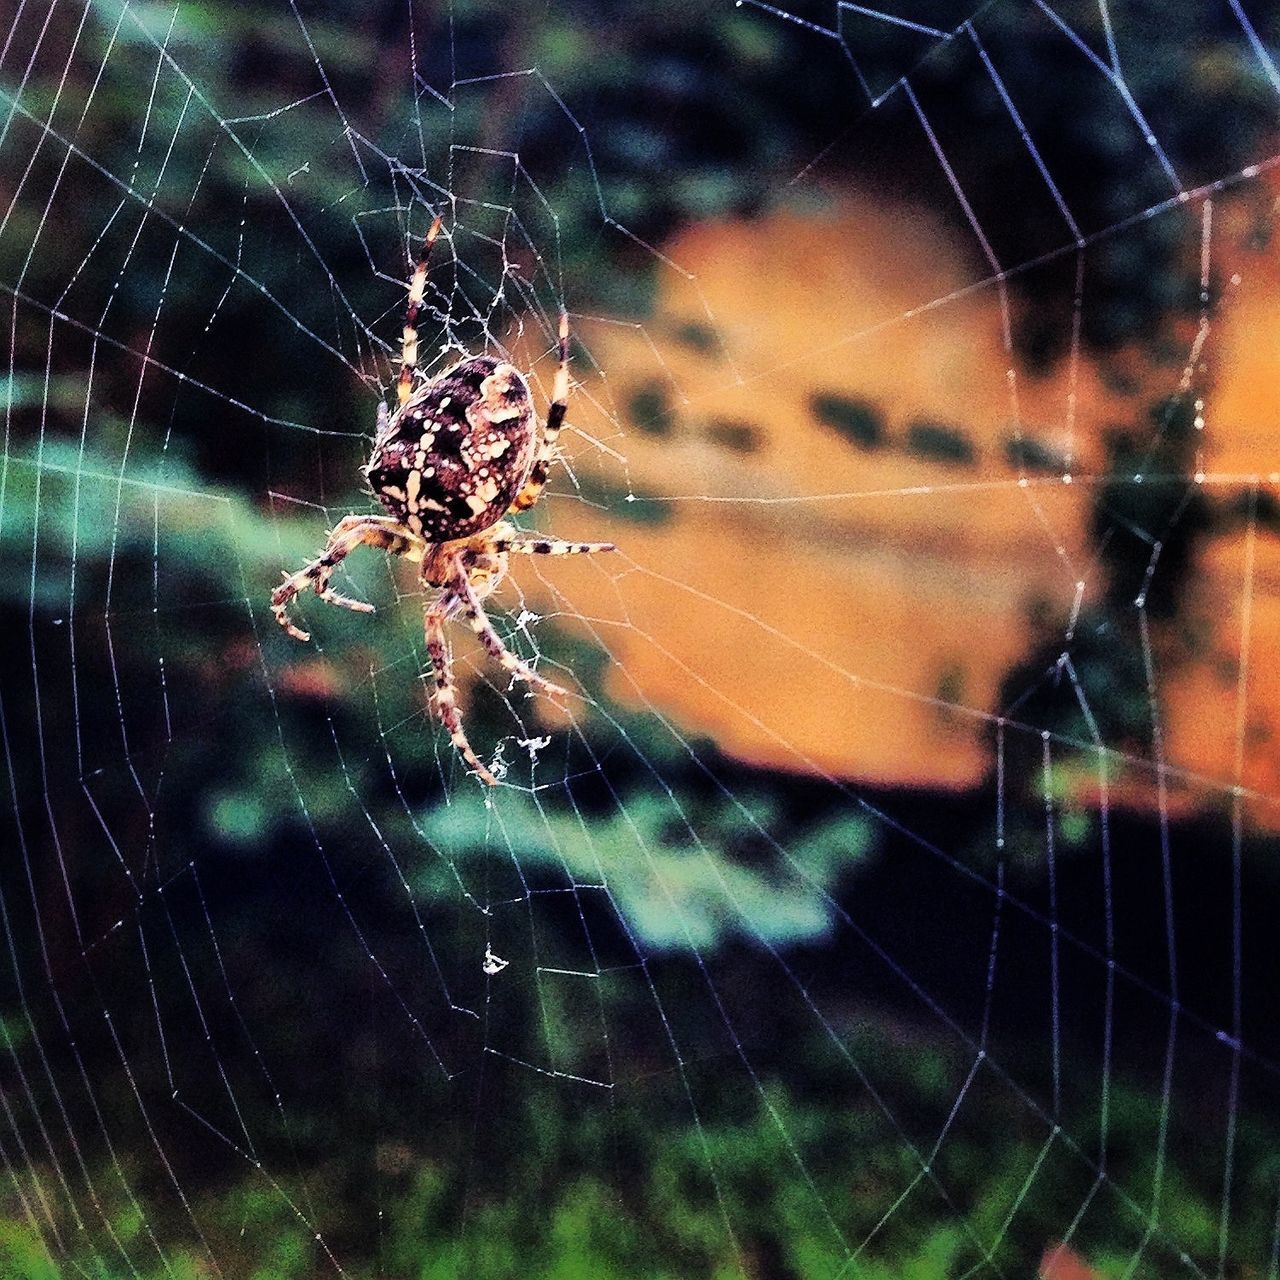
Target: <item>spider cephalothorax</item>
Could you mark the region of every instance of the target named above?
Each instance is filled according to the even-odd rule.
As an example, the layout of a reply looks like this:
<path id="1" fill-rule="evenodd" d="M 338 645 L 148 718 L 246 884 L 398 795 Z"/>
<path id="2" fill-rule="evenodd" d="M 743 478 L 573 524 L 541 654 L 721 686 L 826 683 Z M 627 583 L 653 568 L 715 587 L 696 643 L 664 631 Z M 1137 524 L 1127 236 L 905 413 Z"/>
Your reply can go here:
<path id="1" fill-rule="evenodd" d="M 612 544 L 567 542 L 524 535 L 503 517 L 535 505 L 544 487 L 568 404 L 568 316 L 561 314 L 558 337 L 559 361 L 551 403 L 540 442 L 530 388 L 518 368 L 489 355 L 464 358 L 430 382 L 417 377 L 417 317 L 424 298 L 428 253 L 442 225 L 435 219 L 410 284 L 395 412 L 379 407 L 377 437 L 365 474 L 387 516 L 347 516 L 332 530 L 322 555 L 284 580 L 271 596 L 274 616 L 290 635 L 305 641 L 310 638 L 287 618 L 288 601 L 309 586 L 326 602 L 368 613 L 373 606 L 334 593 L 329 583 L 335 568 L 355 547 L 366 543 L 420 562 L 422 583 L 439 591 L 425 613 L 426 642 L 436 681 L 432 704 L 468 765 L 491 785 L 497 780 L 473 753 L 462 728 L 443 625 L 450 617 L 464 617 L 490 655 L 510 674 L 552 694 L 564 694 L 509 651 L 488 620 L 481 603 L 506 573 L 507 553 L 568 554 L 613 550 Z"/>

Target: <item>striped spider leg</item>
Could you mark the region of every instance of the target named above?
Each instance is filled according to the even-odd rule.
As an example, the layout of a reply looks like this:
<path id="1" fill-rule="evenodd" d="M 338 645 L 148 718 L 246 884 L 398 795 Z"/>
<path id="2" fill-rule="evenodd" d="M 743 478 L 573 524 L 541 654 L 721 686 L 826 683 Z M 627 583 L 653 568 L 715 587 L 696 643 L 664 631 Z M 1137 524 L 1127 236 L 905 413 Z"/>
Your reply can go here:
<path id="1" fill-rule="evenodd" d="M 330 580 L 335 569 L 353 550 L 362 545 L 374 546 L 397 556 L 415 551 L 421 554 L 422 542 L 391 517 L 348 515 L 331 531 L 322 555 L 292 574 L 285 573 L 285 580 L 272 594 L 271 607 L 276 620 L 290 636 L 303 642 L 310 641 L 310 633 L 299 629 L 288 617 L 287 605 L 297 595 L 311 586 L 322 601 L 358 612 L 374 612 L 373 605 L 344 596 L 332 590 Z"/>
<path id="2" fill-rule="evenodd" d="M 445 544 L 432 549 L 422 565 L 423 582 L 441 586 L 440 594 L 425 614 L 425 635 L 435 681 L 433 708 L 449 733 L 453 745 L 472 770 L 485 782 L 495 786 L 498 780 L 477 757 L 466 736 L 457 702 L 451 659 L 443 624 L 456 616 L 465 620 L 489 655 L 510 675 L 553 697 L 567 696 L 568 691 L 541 676 L 507 648 L 486 614 L 482 601 L 495 589 L 507 570 L 507 553 L 546 554 L 588 554 L 616 549 L 613 544 L 580 542 L 521 536 L 513 526 L 503 522 L 463 543 Z"/>

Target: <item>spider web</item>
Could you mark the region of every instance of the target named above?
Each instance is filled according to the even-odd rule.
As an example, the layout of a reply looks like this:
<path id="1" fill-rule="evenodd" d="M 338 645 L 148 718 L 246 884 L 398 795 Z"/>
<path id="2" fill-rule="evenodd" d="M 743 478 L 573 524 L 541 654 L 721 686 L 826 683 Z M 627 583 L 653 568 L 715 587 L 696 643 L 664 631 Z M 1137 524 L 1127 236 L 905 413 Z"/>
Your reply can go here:
<path id="1" fill-rule="evenodd" d="M 0 511 L 7 635 L 0 721 L 11 800 L 0 889 L 5 955 L 0 1143 L 8 1272 L 97 1276 L 509 1274 L 978 1275 L 1278 1275 L 1276 1042 L 1268 1011 L 1274 836 L 1275 445 L 1242 391 L 1267 299 L 1278 73 L 1259 18 L 1234 0 L 1204 19 L 1198 77 L 1238 89 L 1238 119 L 1207 89 L 1166 101 L 1160 11 L 1046 4 L 727 6 L 654 16 L 640 81 L 655 115 L 680 96 L 674 50 L 727 40 L 743 66 L 780 49 L 811 69 L 803 128 L 716 206 L 716 158 L 627 185 L 654 140 L 582 76 L 608 24 L 522 15 L 508 43 L 483 8 L 384 6 L 364 20 L 291 1 L 225 29 L 230 9 L 106 2 L 20 7 L 0 53 L 0 289 L 7 300 L 7 392 Z M 573 317 L 574 379 L 562 461 L 530 527 L 619 543 L 616 555 L 515 565 L 491 612 L 513 650 L 574 692 L 564 713 L 506 680 L 454 634 L 469 737 L 504 782 L 492 792 L 469 778 L 428 709 L 421 591 L 410 568 L 363 551 L 344 566 L 345 591 L 378 604 L 374 619 L 299 604 L 316 641 L 297 647 L 272 624 L 268 594 L 353 509 L 379 403 L 392 400 L 407 271 L 434 215 L 443 215 L 420 332 L 428 376 L 467 350 L 509 354 L 546 408 L 560 308 Z M 1048 101 L 1119 166 L 1083 174 L 1067 127 L 1045 138 Z M 681 218 L 690 187 L 713 214 Z"/>

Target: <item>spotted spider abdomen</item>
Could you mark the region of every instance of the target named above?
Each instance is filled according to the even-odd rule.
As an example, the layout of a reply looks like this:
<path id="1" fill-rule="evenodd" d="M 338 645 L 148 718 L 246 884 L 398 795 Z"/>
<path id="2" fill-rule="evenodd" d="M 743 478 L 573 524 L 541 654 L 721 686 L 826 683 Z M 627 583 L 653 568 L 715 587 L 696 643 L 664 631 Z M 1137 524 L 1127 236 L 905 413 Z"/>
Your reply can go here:
<path id="1" fill-rule="evenodd" d="M 389 514 L 431 543 L 471 537 L 500 521 L 530 476 L 536 453 L 536 419 L 527 381 L 514 366 L 487 355 L 463 360 L 420 389 L 391 418 L 377 440 L 366 473 L 375 494 Z"/>

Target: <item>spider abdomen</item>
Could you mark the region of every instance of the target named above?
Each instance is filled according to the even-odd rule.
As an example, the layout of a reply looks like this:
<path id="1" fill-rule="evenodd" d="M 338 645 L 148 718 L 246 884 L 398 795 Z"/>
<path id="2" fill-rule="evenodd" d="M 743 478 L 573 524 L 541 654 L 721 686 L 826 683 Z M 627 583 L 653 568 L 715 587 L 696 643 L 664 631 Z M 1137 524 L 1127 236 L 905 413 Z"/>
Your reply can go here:
<path id="1" fill-rule="evenodd" d="M 463 360 L 420 389 L 397 412 L 377 440 L 366 474 L 378 499 L 389 514 L 430 543 L 470 537 L 500 521 L 529 478 L 536 454 L 536 421 L 529 388 L 522 374 L 512 365 L 486 355 Z"/>

